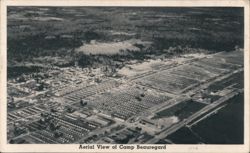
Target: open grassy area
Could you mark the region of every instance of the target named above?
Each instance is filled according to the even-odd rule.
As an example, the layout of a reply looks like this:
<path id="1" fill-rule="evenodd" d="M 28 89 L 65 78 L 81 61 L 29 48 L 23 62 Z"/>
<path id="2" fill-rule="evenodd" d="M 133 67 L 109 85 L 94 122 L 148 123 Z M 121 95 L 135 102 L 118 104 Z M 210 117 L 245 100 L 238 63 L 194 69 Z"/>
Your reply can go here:
<path id="1" fill-rule="evenodd" d="M 168 108 L 157 113 L 157 116 L 154 118 L 162 118 L 167 117 L 176 116 L 181 120 L 182 120 L 190 116 L 205 106 L 205 104 L 200 103 L 196 102 L 189 100 L 191 101 L 188 101 L 182 102 L 178 104 L 173 106 L 173 107 Z"/>
<path id="2" fill-rule="evenodd" d="M 195 144 L 199 143 L 212 144 L 242 144 L 243 142 L 243 137 L 244 133 L 243 132 L 244 126 L 243 122 L 244 110 L 244 103 L 243 105 L 244 94 L 241 94 L 229 100 L 229 104 L 218 112 L 217 114 L 211 116 L 204 120 L 200 122 L 196 125 L 192 127 L 193 134 L 188 128 L 185 127 L 168 136 L 167 138 L 171 140 L 175 143 L 186 144 Z"/>

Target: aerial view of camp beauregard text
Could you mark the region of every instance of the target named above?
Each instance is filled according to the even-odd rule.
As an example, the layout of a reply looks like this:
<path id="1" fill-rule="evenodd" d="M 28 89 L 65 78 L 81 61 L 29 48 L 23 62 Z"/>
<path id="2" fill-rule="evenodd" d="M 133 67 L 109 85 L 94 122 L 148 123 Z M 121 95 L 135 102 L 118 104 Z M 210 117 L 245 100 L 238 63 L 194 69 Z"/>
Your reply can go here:
<path id="1" fill-rule="evenodd" d="M 7 6 L 7 144 L 170 144 L 244 144 L 244 7 L 97 7 L 77 6 L 79 7 L 53 6 Z"/>

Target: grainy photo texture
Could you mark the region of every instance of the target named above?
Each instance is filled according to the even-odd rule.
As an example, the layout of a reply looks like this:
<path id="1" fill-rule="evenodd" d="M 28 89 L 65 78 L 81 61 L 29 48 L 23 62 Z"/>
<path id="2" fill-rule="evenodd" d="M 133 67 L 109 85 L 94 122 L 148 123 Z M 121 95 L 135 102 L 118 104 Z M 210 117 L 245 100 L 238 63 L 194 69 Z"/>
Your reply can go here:
<path id="1" fill-rule="evenodd" d="M 244 12 L 243 7 L 79 7 L 70 7 L 8 6 L 7 11 L 7 136 L 8 144 L 243 144 L 244 136 Z"/>

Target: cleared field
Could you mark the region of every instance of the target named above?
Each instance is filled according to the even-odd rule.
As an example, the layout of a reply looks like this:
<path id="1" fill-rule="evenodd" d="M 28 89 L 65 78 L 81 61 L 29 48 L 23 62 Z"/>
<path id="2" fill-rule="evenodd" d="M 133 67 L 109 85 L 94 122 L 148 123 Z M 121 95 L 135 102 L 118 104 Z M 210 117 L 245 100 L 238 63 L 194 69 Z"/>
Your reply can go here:
<path id="1" fill-rule="evenodd" d="M 105 54 L 103 55 L 110 54 L 115 54 L 122 53 L 122 51 L 128 51 L 126 50 L 133 51 L 139 51 L 141 50 L 137 47 L 133 45 L 136 43 L 143 44 L 150 44 L 150 42 L 143 42 L 139 40 L 126 40 L 128 41 L 116 42 L 104 43 L 96 42 L 88 44 L 84 44 L 84 45 L 76 49 L 76 51 L 85 53 L 86 54 Z"/>
<path id="2" fill-rule="evenodd" d="M 162 71 L 162 72 L 155 74 L 152 75 L 148 77 L 142 78 L 138 83 L 142 84 L 142 85 L 157 89 L 168 92 L 176 94 L 180 93 L 189 88 L 200 82 L 192 79 L 189 79 L 185 77 L 182 77 L 178 75 L 170 74 L 166 74 L 169 72 L 165 71 Z"/>
<path id="3" fill-rule="evenodd" d="M 173 142 L 177 144 L 195 144 L 199 143 L 212 144 L 243 144 L 244 130 L 244 124 L 243 120 L 244 116 L 244 104 L 243 106 L 244 98 L 244 94 L 241 94 L 237 96 L 228 101 L 229 104 L 220 110 L 216 114 L 212 115 L 204 120 L 193 126 L 192 126 L 191 130 L 185 127 L 180 129 L 166 137 L 169 139 Z M 196 136 L 198 135 L 199 137 Z"/>
<path id="4" fill-rule="evenodd" d="M 215 58 L 223 58 L 227 63 L 239 65 L 243 65 L 244 63 L 244 52 L 242 51 L 234 51 L 232 52 L 222 52 L 217 54 Z"/>
<path id="5" fill-rule="evenodd" d="M 194 79 L 198 81 L 204 81 L 214 77 L 218 75 L 213 73 L 212 73 L 209 71 L 193 65 L 183 65 L 178 67 L 174 69 L 172 69 L 174 70 L 169 73 L 174 74 L 176 74 L 182 76 L 183 76 Z"/>
<path id="6" fill-rule="evenodd" d="M 167 139 L 169 139 L 173 142 L 177 144 L 197 144 L 201 142 L 202 141 L 190 131 L 191 130 L 185 127 L 182 128 L 177 131 L 179 132 L 176 132 L 168 136 L 167 135 Z"/>
<path id="7" fill-rule="evenodd" d="M 244 72 L 242 71 L 243 72 L 236 73 L 229 77 L 222 80 L 216 82 L 212 84 L 208 87 L 208 90 L 213 91 L 218 91 L 225 88 L 225 87 L 232 86 L 236 88 L 239 88 L 240 89 L 244 87 L 244 77 L 243 79 L 244 75 Z"/>
<path id="8" fill-rule="evenodd" d="M 190 64 L 198 67 L 199 67 L 205 71 L 207 71 L 216 75 L 218 75 L 228 71 L 231 71 L 237 69 L 241 66 L 242 66 L 244 62 L 243 57 L 243 52 L 238 51 L 235 51 L 231 52 L 223 52 L 215 54 L 212 58 L 207 58 L 196 61 Z"/>
<path id="9" fill-rule="evenodd" d="M 191 101 L 185 101 L 175 105 L 172 107 L 166 109 L 157 113 L 155 118 L 162 118 L 167 117 L 176 116 L 181 120 L 182 120 L 190 116 L 205 106 L 206 106 L 205 104 L 194 102 L 190 100 Z"/>
<path id="10" fill-rule="evenodd" d="M 199 62 L 195 62 L 191 64 L 194 65 L 198 67 L 203 68 L 205 70 L 210 71 L 210 72 L 215 74 L 218 75 L 223 73 L 227 71 L 220 69 L 219 69 L 210 65 L 208 65 L 205 63 L 198 61 Z"/>
<path id="11" fill-rule="evenodd" d="M 234 70 L 238 68 L 238 66 L 236 65 L 230 64 L 226 62 L 224 58 L 216 58 L 212 57 L 214 58 L 208 58 L 202 59 L 198 62 L 211 66 L 215 68 L 220 69 L 227 71 Z"/>

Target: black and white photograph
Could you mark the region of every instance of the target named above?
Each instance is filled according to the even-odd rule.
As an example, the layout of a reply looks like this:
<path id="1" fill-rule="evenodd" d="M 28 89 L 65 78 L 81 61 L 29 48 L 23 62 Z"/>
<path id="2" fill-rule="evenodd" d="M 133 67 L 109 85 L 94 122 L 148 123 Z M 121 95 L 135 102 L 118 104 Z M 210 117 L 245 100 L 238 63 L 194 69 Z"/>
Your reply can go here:
<path id="1" fill-rule="evenodd" d="M 190 7 L 124 6 L 7 6 L 7 36 L 6 40 L 7 76 L 6 86 L 7 90 L 6 105 L 7 109 L 6 120 L 6 140 L 9 145 L 16 144 L 84 144 L 82 149 L 91 149 L 92 144 L 121 144 L 119 149 L 130 149 L 128 144 L 142 144 L 168 145 L 184 144 L 203 145 L 243 145 L 245 139 L 244 134 L 244 111 L 245 107 L 244 98 L 244 55 L 245 51 L 244 46 L 244 7 Z"/>

